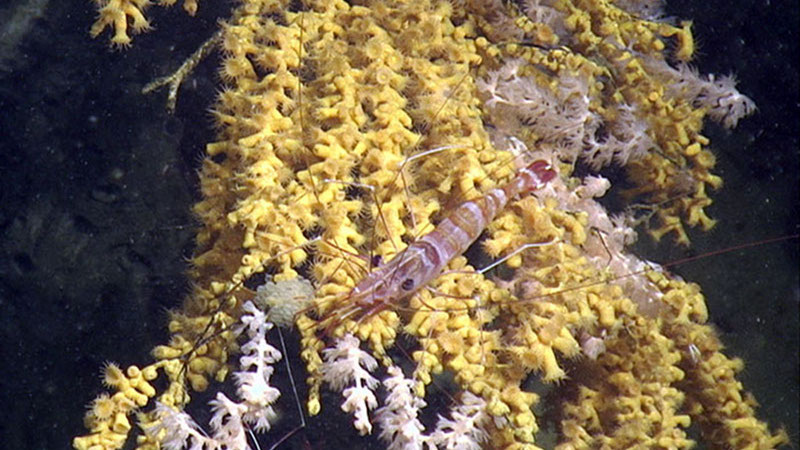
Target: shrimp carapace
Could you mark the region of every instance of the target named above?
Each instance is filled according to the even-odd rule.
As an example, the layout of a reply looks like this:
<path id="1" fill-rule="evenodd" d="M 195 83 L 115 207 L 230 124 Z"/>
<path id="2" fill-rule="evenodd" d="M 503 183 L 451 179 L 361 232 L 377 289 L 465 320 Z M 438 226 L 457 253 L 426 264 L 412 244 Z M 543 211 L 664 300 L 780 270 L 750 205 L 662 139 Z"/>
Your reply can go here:
<path id="1" fill-rule="evenodd" d="M 556 176 L 556 172 L 548 162 L 537 160 L 520 170 L 513 180 L 501 187 L 493 189 L 485 195 L 474 200 L 463 202 L 446 216 L 434 230 L 412 243 L 388 262 L 369 274 L 358 283 L 340 305 L 323 315 L 322 322 L 327 333 L 346 320 L 360 321 L 393 306 L 405 302 L 420 289 L 437 277 L 452 259 L 464 253 L 471 244 L 475 242 L 486 227 L 511 200 L 522 194 L 542 188 Z"/>

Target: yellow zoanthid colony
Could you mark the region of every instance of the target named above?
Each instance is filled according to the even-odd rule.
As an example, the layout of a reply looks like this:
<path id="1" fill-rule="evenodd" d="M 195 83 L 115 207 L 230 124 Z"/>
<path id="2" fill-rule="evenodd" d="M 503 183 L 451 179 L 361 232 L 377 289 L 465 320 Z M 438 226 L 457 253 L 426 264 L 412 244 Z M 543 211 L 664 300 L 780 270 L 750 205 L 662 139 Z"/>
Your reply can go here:
<path id="1" fill-rule="evenodd" d="M 105 380 L 113 392 L 97 398 L 85 418 L 90 433 L 73 440 L 77 449 L 120 448 L 130 434 L 134 415 L 142 431 L 136 434 L 138 448 L 255 448 L 245 430 L 266 431 L 274 417 L 272 402 L 281 394 L 267 383 L 280 353 L 264 339 L 272 323 L 293 324 L 299 332 L 309 391 L 307 413 L 319 414 L 321 389 L 344 391 L 343 405 L 361 434 L 376 432 L 389 448 L 536 448 L 539 425 L 533 407 L 544 402 L 558 428 L 558 448 L 689 448 L 697 438 L 719 448 L 772 448 L 787 440 L 754 417 L 755 402 L 734 377 L 743 364 L 722 354 L 697 286 L 674 278 L 625 251 L 639 223 L 658 239 L 667 233 L 688 244 L 684 226 L 710 227 L 708 190 L 722 185 L 701 129 L 707 115 L 729 127 L 754 109 L 751 101 L 735 90 L 730 79 L 702 78 L 686 64 L 694 52 L 690 24 L 657 21 L 648 3 L 568 0 L 523 2 L 380 1 L 376 2 L 241 0 L 221 32 L 223 90 L 213 111 L 220 137 L 208 146 L 201 174 L 202 201 L 194 207 L 201 222 L 190 276 L 197 285 L 182 309 L 172 314 L 170 343 L 154 349 L 155 362 L 143 368 L 107 365 Z M 369 298 L 369 305 L 353 305 L 352 289 L 377 264 L 386 264 L 443 220 L 455 207 L 513 179 L 520 168 L 534 160 L 548 160 L 559 176 L 537 191 L 512 200 L 486 228 L 481 249 L 510 268 L 502 277 L 479 274 L 458 254 L 428 286 L 416 286 L 402 299 Z M 142 1 L 106 1 L 93 33 L 113 26 L 117 44 L 128 44 L 127 23 L 143 29 Z M 419 418 L 438 375 L 446 373 L 457 387 L 452 410 L 427 432 Z M 193 391 L 213 389 L 233 377 L 239 402 L 220 392 L 212 403 L 211 433 L 207 434 L 183 411 Z M 611 185 L 598 171 L 611 164 L 624 167 L 630 187 L 623 193 L 636 208 L 611 218 L 597 201 Z M 552 387 L 544 398 L 529 388 L 533 377 Z M 399 334 L 414 342 L 407 355 L 394 349 Z M 261 288 L 251 286 L 266 270 L 275 275 Z M 579 163 L 591 174 L 579 178 L 572 173 Z M 699 425 L 699 436 L 688 435 L 693 424 Z M 152 387 L 162 377 L 163 391 Z M 404 283 L 391 276 L 384 283 Z"/>

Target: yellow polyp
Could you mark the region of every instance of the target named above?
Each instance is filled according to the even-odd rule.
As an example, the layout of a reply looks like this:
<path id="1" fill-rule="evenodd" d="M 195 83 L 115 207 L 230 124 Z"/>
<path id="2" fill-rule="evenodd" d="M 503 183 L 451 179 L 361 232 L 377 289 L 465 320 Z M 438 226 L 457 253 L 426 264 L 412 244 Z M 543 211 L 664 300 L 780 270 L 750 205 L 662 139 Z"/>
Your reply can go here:
<path id="1" fill-rule="evenodd" d="M 143 394 L 148 397 L 153 397 L 157 394 L 155 388 L 143 379 L 138 379 L 134 386 L 134 387 Z"/>
<path id="2" fill-rule="evenodd" d="M 686 156 L 692 157 L 697 155 L 701 152 L 702 148 L 700 144 L 696 142 L 686 147 L 685 152 L 684 152 Z"/>
<path id="3" fill-rule="evenodd" d="M 131 430 L 131 426 L 125 413 L 119 412 L 115 414 L 111 429 L 115 433 L 122 434 L 126 434 Z"/>
<path id="4" fill-rule="evenodd" d="M 665 49 L 665 45 L 664 44 L 661 40 L 656 39 L 652 41 L 651 48 L 653 51 L 660 52 L 664 50 Z"/>
<path id="5" fill-rule="evenodd" d="M 113 387 L 120 388 L 120 389 L 128 385 L 128 381 L 121 369 L 117 365 L 112 363 L 108 363 L 105 368 L 104 372 L 104 376 L 103 380 L 106 385 Z"/>
<path id="6" fill-rule="evenodd" d="M 463 328 L 472 326 L 472 322 L 469 316 L 461 314 L 449 320 L 447 324 L 448 328 L 454 329 L 458 330 Z"/>
<path id="7" fill-rule="evenodd" d="M 112 417 L 117 410 L 117 402 L 106 394 L 100 394 L 92 403 L 92 407 L 90 413 L 94 415 L 94 417 L 100 420 L 106 420 Z"/>
<path id="8" fill-rule="evenodd" d="M 701 167 L 710 168 L 714 166 L 716 162 L 716 158 L 714 156 L 709 150 L 704 150 L 699 153 L 695 159 L 695 162 Z"/>
<path id="9" fill-rule="evenodd" d="M 313 416 L 318 415 L 321 409 L 321 406 L 318 398 L 314 397 L 315 398 L 310 398 L 307 403 L 307 407 L 309 415 Z"/>
<path id="10" fill-rule="evenodd" d="M 681 21 L 681 31 L 675 34 L 679 41 L 679 45 L 678 49 L 675 53 L 676 58 L 682 61 L 690 61 L 694 55 L 695 47 L 691 29 L 692 21 Z"/>
<path id="11" fill-rule="evenodd" d="M 541 354 L 542 358 L 541 362 L 542 378 L 544 382 L 552 382 L 561 380 L 566 376 L 566 372 L 559 366 L 555 355 L 552 349 L 548 348 L 543 350 Z"/>
<path id="12" fill-rule="evenodd" d="M 560 337 L 554 340 L 553 347 L 566 357 L 570 357 L 577 356 L 580 351 L 580 347 L 578 343 L 572 335 L 565 329 L 563 329 Z"/>
<path id="13" fill-rule="evenodd" d="M 141 407 L 147 405 L 148 401 L 148 396 L 145 395 L 133 388 L 128 388 L 122 391 L 123 395 L 132 401 L 132 402 Z"/>
<path id="14" fill-rule="evenodd" d="M 196 392 L 201 392 L 205 391 L 208 387 L 208 380 L 205 376 L 194 373 L 187 373 L 186 376 L 193 390 L 198 391 Z"/>
<path id="15" fill-rule="evenodd" d="M 504 416 L 510 412 L 511 410 L 507 404 L 495 398 L 487 404 L 487 412 L 492 415 L 497 417 Z"/>
<path id="16" fill-rule="evenodd" d="M 218 362 L 211 358 L 205 357 L 194 357 L 188 365 L 188 369 L 193 372 L 200 373 L 211 373 L 215 371 L 218 366 Z"/>
<path id="17" fill-rule="evenodd" d="M 601 326 L 606 327 L 611 327 L 615 324 L 616 320 L 614 312 L 613 306 L 603 303 L 598 303 L 595 307 L 598 311 L 599 315 L 598 319 Z"/>
<path id="18" fill-rule="evenodd" d="M 458 354 L 453 358 L 448 361 L 448 367 L 452 370 L 459 372 L 463 370 L 469 364 L 463 354 Z"/>
<path id="19" fill-rule="evenodd" d="M 152 364 L 142 369 L 142 376 L 144 380 L 151 381 L 157 378 L 158 374 L 158 367 L 156 364 Z"/>
<path id="20" fill-rule="evenodd" d="M 522 428 L 526 428 L 531 427 L 535 425 L 535 420 L 533 414 L 529 413 L 522 413 L 520 414 L 516 414 L 513 419 L 516 426 Z"/>
<path id="21" fill-rule="evenodd" d="M 211 282 L 210 285 L 211 292 L 215 295 L 219 295 L 223 293 L 227 289 L 227 285 L 225 283 L 215 282 Z"/>

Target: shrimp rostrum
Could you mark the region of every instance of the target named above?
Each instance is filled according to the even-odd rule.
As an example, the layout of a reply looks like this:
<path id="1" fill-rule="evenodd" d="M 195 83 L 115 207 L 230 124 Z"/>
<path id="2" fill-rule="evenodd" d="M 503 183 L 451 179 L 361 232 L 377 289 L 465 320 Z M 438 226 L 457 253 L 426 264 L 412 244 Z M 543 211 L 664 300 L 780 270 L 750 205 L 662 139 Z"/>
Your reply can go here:
<path id="1" fill-rule="evenodd" d="M 510 201 L 523 194 L 542 188 L 557 175 L 548 162 L 537 160 L 520 170 L 512 180 L 503 186 L 491 190 L 482 197 L 462 203 L 451 211 L 432 231 L 413 242 L 389 261 L 368 274 L 350 291 L 348 296 L 336 307 L 321 317 L 322 328 L 328 333 L 347 320 L 359 322 L 387 309 L 401 307 L 416 293 L 441 274 L 442 270 L 456 257 L 462 255 L 478 238 L 483 231 L 506 206 Z"/>

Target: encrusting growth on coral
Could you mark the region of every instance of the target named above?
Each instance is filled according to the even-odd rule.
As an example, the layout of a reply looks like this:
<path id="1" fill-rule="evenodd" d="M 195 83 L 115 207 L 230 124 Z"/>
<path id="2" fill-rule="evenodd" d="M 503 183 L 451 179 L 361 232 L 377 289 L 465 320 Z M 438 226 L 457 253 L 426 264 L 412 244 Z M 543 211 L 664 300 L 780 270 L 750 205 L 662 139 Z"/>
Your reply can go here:
<path id="1" fill-rule="evenodd" d="M 149 30 L 151 26 L 144 14 L 145 10 L 154 3 L 150 0 L 94 0 L 98 9 L 98 18 L 92 26 L 90 32 L 93 38 L 99 35 L 107 28 L 113 29 L 113 35 L 111 39 L 112 46 L 125 47 L 131 44 L 131 33 L 136 34 Z M 197 12 L 197 0 L 183 0 L 183 9 L 192 16 Z M 155 0 L 159 6 L 173 6 L 177 0 Z"/>
<path id="2" fill-rule="evenodd" d="M 322 388 L 344 392 L 343 405 L 361 434 L 372 433 L 375 425 L 389 448 L 535 448 L 539 423 L 533 408 L 541 403 L 554 412 L 559 448 L 690 448 L 698 439 L 717 447 L 773 448 L 787 441 L 784 432 L 773 433 L 753 415 L 755 402 L 734 376 L 743 366 L 721 353 L 721 343 L 709 326 L 704 299 L 697 286 L 675 278 L 626 251 L 640 223 L 657 239 L 667 234 L 688 245 L 684 226 L 714 226 L 704 211 L 722 180 L 711 172 L 715 160 L 701 131 L 706 116 L 730 127 L 755 109 L 751 101 L 736 91 L 730 79 L 703 78 L 687 65 L 694 52 L 691 23 L 669 24 L 643 3 L 576 0 L 528 1 L 519 6 L 497 1 L 374 1 L 363 5 L 337 1 L 242 0 L 221 28 L 223 88 L 213 112 L 219 139 L 208 145 L 199 180 L 204 199 L 193 208 L 201 223 L 190 275 L 197 287 L 169 322 L 171 341 L 153 350 L 156 362 L 143 369 L 106 366 L 106 383 L 116 393 L 100 395 L 86 417 L 89 434 L 73 440 L 76 449 L 121 448 L 131 430 L 129 419 L 135 411 L 141 427 L 137 448 L 249 447 L 243 428 L 268 429 L 274 393 L 268 383 L 277 355 L 263 336 L 272 323 L 296 325 L 307 370 L 309 415 L 320 413 Z M 513 179 L 518 168 L 535 159 L 548 160 L 560 175 L 534 194 L 513 199 L 485 231 L 482 250 L 492 258 L 508 257 L 503 279 L 476 272 L 464 256 L 454 257 L 443 274 L 396 304 L 361 319 L 335 315 L 371 266 L 390 260 L 459 205 Z M 209 438 L 184 411 L 192 391 L 203 391 L 225 381 L 232 370 L 231 356 L 240 353 L 239 404 L 218 393 Z M 107 0 L 91 34 L 113 26 L 115 44 L 128 44 L 127 26 L 144 30 L 147 1 Z M 637 208 L 612 218 L 597 201 L 611 186 L 598 172 L 608 164 L 624 167 L 630 187 L 624 194 Z M 418 415 L 436 392 L 430 385 L 446 372 L 457 389 L 451 411 L 428 433 Z M 394 345 L 400 333 L 412 341 L 410 371 Z M 546 394 L 529 390 L 532 376 L 551 386 Z M 572 173 L 577 163 L 593 173 L 580 179 Z M 258 380 L 263 401 L 244 388 Z M 157 392 L 150 383 L 161 375 L 167 387 Z M 273 274 L 265 285 L 255 291 L 266 269 Z M 197 3 L 186 0 L 183 5 L 192 13 Z M 245 334 L 243 330 L 256 321 L 263 324 Z M 535 242 L 536 250 L 513 252 Z"/>

